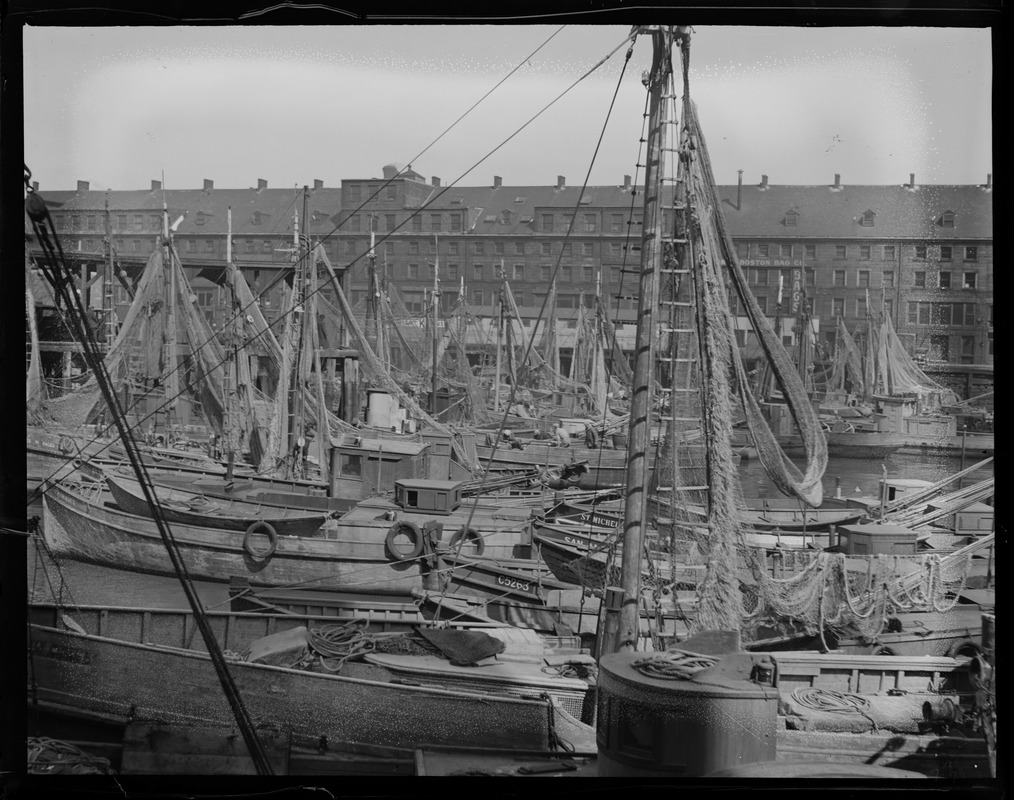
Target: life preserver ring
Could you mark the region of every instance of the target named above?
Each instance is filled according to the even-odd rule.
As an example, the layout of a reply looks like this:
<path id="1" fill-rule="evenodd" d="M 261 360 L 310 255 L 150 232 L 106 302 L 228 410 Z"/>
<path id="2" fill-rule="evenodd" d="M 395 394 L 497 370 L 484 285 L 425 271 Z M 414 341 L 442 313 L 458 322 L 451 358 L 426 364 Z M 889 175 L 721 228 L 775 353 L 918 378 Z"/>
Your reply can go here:
<path id="1" fill-rule="evenodd" d="M 423 538 L 419 527 L 411 522 L 401 520 L 395 522 L 388 531 L 385 542 L 389 554 L 393 560 L 400 562 L 408 561 L 419 556 L 423 549 Z M 411 540 L 411 546 L 407 551 L 398 547 L 397 540 L 400 535 L 407 535 Z"/>
<path id="2" fill-rule="evenodd" d="M 459 543 L 462 539 L 471 540 L 474 544 L 476 555 L 482 555 L 484 551 L 484 539 L 474 528 L 462 528 L 455 533 L 451 538 L 448 545 L 452 549 L 456 549 Z"/>
<path id="3" fill-rule="evenodd" d="M 61 435 L 59 441 L 58 448 L 61 453 L 68 454 L 74 451 L 74 444 L 72 439 L 66 435 Z"/>
<path id="4" fill-rule="evenodd" d="M 967 638 L 952 644 L 946 653 L 946 656 L 951 658 L 966 657 L 974 658 L 982 653 L 981 647 L 972 639 Z"/>
<path id="5" fill-rule="evenodd" d="M 243 542 L 243 550 L 252 558 L 258 560 L 267 560 L 275 553 L 278 541 L 277 532 L 271 524 L 261 519 L 252 523 L 246 530 Z M 253 536 L 257 533 L 262 533 L 266 535 L 269 541 L 267 549 L 257 549 L 253 543 Z"/>

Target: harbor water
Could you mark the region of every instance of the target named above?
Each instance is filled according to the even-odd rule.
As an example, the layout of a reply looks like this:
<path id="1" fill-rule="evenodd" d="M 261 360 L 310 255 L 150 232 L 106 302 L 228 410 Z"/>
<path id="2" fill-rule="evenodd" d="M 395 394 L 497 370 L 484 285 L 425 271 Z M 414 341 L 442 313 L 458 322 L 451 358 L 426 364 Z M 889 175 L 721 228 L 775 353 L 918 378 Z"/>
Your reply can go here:
<path id="1" fill-rule="evenodd" d="M 172 577 L 163 577 L 124 572 L 95 565 L 65 560 L 55 563 L 29 538 L 27 546 L 27 575 L 28 597 L 37 602 L 49 602 L 58 597 L 67 605 L 116 605 L 141 607 L 186 608 L 188 603 L 178 580 Z M 887 477 L 918 479 L 936 482 L 956 473 L 962 467 L 960 457 L 896 454 L 883 459 L 870 460 L 830 458 L 823 482 L 825 497 L 834 497 L 839 485 L 842 497 L 877 496 L 879 482 L 886 472 Z M 759 460 L 753 459 L 741 462 L 739 469 L 744 498 L 773 498 L 781 496 L 765 473 Z M 228 610 L 228 584 L 222 583 L 194 582 L 198 594 L 208 610 Z M 993 462 L 966 477 L 964 485 L 993 476 Z M 29 516 L 42 514 L 40 504 L 29 508 Z M 794 463 L 802 469 L 804 461 L 797 458 Z M 966 458 L 965 467 L 971 467 L 975 462 Z"/>

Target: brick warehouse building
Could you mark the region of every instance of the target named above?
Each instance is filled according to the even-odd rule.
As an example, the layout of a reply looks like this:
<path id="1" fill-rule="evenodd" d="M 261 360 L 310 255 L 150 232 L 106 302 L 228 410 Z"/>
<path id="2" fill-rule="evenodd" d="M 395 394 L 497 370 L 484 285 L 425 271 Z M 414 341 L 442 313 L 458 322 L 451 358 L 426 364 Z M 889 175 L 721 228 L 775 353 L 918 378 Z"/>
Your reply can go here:
<path id="1" fill-rule="evenodd" d="M 302 188 L 271 189 L 262 179 L 254 189 L 216 189 L 209 179 L 201 189 L 163 190 L 156 180 L 148 190 L 93 190 L 82 180 L 75 191 L 43 191 L 66 252 L 86 274 L 102 273 L 107 226 L 116 264 L 135 278 L 156 244 L 165 201 L 179 254 L 191 280 L 197 305 L 218 326 L 228 313 L 224 294 L 215 283 L 225 259 L 228 209 L 232 211 L 233 255 L 272 320 L 280 305 L 284 277 L 291 271 L 294 213 L 299 214 L 301 231 L 323 241 L 333 264 L 348 268 L 346 284 L 354 304 L 365 294 L 371 228 L 375 235 L 377 263 L 411 312 L 423 315 L 437 262 L 445 309 L 456 301 L 460 285 L 475 315 L 492 318 L 501 265 L 525 318 L 537 317 L 558 259 L 558 315 L 564 328 L 573 323 L 577 306 L 594 292 L 597 280 L 620 322 L 633 320 L 643 197 L 627 175 L 621 185 L 588 187 L 583 194 L 559 175 L 554 185 L 509 186 L 496 176 L 490 185 L 457 187 L 388 164 L 381 178 L 343 179 L 338 189 L 317 181 L 306 190 L 306 218 Z M 767 315 L 779 316 L 778 295 L 781 280 L 784 342 L 795 343 L 788 306 L 794 279 L 803 281 L 822 343 L 832 345 L 838 315 L 851 331 L 863 327 L 869 301 L 875 313 L 884 308 L 911 352 L 967 397 L 992 383 L 993 323 L 992 185 L 917 185 L 914 177 L 900 185 L 848 186 L 835 174 L 833 183 L 815 186 L 774 185 L 764 175 L 758 184 L 719 186 L 724 213 L 751 286 Z M 755 343 L 744 318 L 737 318 L 738 340 L 749 360 Z M 114 295 L 121 318 L 129 300 L 125 288 L 116 285 Z M 621 342 L 633 343 L 633 324 L 618 325 Z"/>

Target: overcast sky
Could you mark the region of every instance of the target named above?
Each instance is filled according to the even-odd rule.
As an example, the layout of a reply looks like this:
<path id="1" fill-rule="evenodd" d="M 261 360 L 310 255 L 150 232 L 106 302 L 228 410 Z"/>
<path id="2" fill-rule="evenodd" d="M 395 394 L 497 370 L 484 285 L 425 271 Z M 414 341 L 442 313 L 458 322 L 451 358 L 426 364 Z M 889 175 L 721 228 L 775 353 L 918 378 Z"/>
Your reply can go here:
<path id="1" fill-rule="evenodd" d="M 265 178 L 273 188 L 378 176 L 386 163 L 410 163 L 419 174 L 465 185 L 486 185 L 498 174 L 506 185 L 548 185 L 564 174 L 570 186 L 584 182 L 623 67 L 626 45 L 491 156 L 490 152 L 624 41 L 629 26 L 439 26 L 24 28 L 25 160 L 43 189 L 74 188 L 77 180 L 89 180 L 92 188 L 141 189 L 163 176 L 166 188 L 200 188 L 207 178 L 220 188 L 246 188 Z M 771 184 L 824 184 L 840 173 L 845 184 L 904 183 L 913 172 L 918 183 L 983 183 L 992 170 L 991 105 L 992 57 L 989 30 L 962 28 L 857 28 L 699 27 L 692 37 L 690 80 L 719 183 L 735 183 L 739 168 L 748 184 L 767 174 Z M 621 184 L 625 175 L 644 177 L 636 168 L 646 92 L 639 79 L 652 57 L 650 36 L 637 38 L 589 183 Z M 430 148 L 444 130 L 538 48 L 526 64 Z"/>

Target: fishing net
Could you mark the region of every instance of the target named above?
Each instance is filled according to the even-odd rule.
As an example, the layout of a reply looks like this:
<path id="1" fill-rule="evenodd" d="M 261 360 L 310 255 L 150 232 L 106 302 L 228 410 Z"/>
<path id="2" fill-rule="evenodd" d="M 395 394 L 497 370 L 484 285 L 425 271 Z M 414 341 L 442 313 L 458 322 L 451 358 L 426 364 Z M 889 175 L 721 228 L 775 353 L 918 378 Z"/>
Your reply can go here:
<path id="1" fill-rule="evenodd" d="M 877 393 L 889 395 L 913 394 L 917 397 L 918 413 L 925 414 L 939 412 L 942 405 L 952 405 L 958 402 L 954 392 L 929 378 L 908 354 L 896 333 L 889 317 L 885 315 L 880 327 L 877 350 L 876 375 L 873 390 Z"/>

